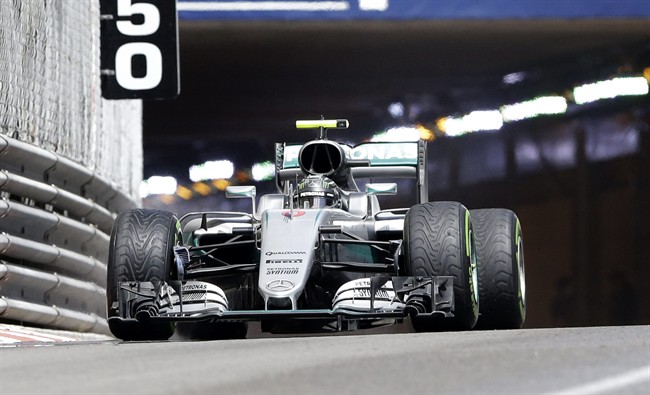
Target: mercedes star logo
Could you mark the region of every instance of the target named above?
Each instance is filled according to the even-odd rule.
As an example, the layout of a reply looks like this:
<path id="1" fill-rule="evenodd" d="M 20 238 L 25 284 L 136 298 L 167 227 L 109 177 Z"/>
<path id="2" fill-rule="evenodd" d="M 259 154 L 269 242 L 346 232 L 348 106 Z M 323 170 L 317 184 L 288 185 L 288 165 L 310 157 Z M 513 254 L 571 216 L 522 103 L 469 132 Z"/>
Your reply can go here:
<path id="1" fill-rule="evenodd" d="M 292 281 L 284 279 L 280 279 L 278 280 L 274 280 L 268 283 L 267 285 L 267 289 L 274 291 L 286 291 L 290 290 L 294 287 L 294 283 Z"/>

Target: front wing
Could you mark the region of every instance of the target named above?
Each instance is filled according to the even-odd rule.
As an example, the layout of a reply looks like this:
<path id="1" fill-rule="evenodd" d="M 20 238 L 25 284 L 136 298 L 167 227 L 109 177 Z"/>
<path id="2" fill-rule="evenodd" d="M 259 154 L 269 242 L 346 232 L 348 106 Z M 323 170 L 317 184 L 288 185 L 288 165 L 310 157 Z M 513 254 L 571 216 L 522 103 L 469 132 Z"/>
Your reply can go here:
<path id="1" fill-rule="evenodd" d="M 117 315 L 109 318 L 109 322 L 120 321 L 125 324 L 139 322 L 166 321 L 180 322 L 203 321 L 219 322 L 228 321 L 252 321 L 266 319 L 325 319 L 338 320 L 399 319 L 407 316 L 422 315 L 440 318 L 453 317 L 454 306 L 453 277 L 441 276 L 427 278 L 419 277 L 394 277 L 387 276 L 374 278 L 364 295 L 369 296 L 364 304 L 365 308 L 350 308 L 350 304 L 339 304 L 330 309 L 262 310 L 228 310 L 228 301 L 222 290 L 214 285 L 197 281 L 143 282 L 120 282 L 117 305 L 111 306 L 113 310 L 117 309 Z M 391 295 L 392 301 L 380 300 L 386 294 L 382 286 L 390 281 L 394 291 Z"/>

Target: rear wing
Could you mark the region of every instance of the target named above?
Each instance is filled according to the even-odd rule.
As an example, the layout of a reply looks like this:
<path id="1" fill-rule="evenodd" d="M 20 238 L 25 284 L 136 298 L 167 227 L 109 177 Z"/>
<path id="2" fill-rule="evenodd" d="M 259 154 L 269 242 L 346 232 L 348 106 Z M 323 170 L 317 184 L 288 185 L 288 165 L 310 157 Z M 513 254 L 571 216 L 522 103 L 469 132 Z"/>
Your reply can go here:
<path id="1" fill-rule="evenodd" d="M 346 159 L 356 162 L 365 161 L 370 165 L 367 166 L 349 166 L 353 178 L 407 178 L 416 179 L 418 198 L 419 203 L 428 202 L 428 178 L 426 168 L 426 141 L 419 140 L 415 142 L 369 142 L 351 146 L 344 144 L 339 144 L 345 153 Z M 276 143 L 275 150 L 276 184 L 280 192 L 285 192 L 286 181 L 304 177 L 298 161 L 301 144 Z"/>

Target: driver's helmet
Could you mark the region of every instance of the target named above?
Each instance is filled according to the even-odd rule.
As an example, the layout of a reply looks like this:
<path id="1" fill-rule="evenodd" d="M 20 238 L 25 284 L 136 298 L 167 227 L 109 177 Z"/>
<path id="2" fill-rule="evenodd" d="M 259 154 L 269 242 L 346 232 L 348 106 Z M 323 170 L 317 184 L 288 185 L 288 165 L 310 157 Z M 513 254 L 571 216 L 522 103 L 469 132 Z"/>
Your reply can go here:
<path id="1" fill-rule="evenodd" d="M 298 183 L 296 189 L 296 198 L 298 208 L 313 208 L 336 207 L 340 207 L 340 196 L 337 185 L 333 181 L 326 177 L 310 175 Z"/>

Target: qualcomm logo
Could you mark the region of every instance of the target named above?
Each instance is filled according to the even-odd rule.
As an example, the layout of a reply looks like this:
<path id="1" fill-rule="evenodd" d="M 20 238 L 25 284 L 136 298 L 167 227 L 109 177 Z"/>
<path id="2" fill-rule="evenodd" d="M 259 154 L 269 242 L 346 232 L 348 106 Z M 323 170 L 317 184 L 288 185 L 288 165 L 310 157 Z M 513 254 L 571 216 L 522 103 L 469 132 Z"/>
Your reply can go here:
<path id="1" fill-rule="evenodd" d="M 300 254 L 304 255 L 307 253 L 303 251 L 291 251 L 273 252 L 269 251 L 265 253 L 266 256 L 283 255 L 293 255 Z"/>

